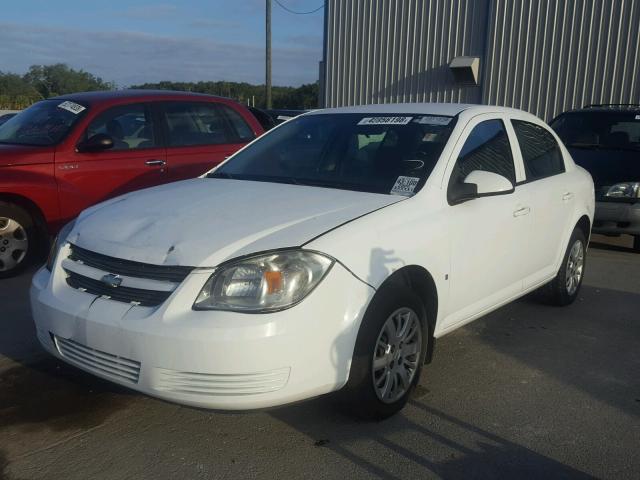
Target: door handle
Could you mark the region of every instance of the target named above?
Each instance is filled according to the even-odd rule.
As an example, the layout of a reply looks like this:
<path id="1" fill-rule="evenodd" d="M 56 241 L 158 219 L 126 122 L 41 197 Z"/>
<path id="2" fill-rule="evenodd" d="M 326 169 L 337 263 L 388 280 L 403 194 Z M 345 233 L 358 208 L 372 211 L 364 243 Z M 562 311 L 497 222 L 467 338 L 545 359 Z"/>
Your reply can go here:
<path id="1" fill-rule="evenodd" d="M 514 211 L 513 214 L 514 217 L 522 216 L 526 215 L 530 213 L 530 207 L 523 207 Z"/>
<path id="2" fill-rule="evenodd" d="M 562 197 L 563 202 L 564 201 L 568 201 L 572 199 L 573 197 L 573 193 L 571 192 L 565 192 Z"/>
<path id="3" fill-rule="evenodd" d="M 148 160 L 144 163 L 148 166 L 164 166 L 166 165 L 166 161 L 162 160 L 151 159 L 153 160 Z"/>

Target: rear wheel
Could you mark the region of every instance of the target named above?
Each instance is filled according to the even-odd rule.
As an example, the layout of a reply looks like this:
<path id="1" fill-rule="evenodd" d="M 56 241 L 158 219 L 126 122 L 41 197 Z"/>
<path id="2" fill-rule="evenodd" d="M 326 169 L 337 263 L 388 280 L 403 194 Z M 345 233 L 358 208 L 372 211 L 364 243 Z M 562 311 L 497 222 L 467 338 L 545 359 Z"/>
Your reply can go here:
<path id="1" fill-rule="evenodd" d="M 586 240 L 584 234 L 580 229 L 576 228 L 572 234 L 559 271 L 555 278 L 549 283 L 540 289 L 539 293 L 544 302 L 552 305 L 563 306 L 571 304 L 577 297 L 582 283 L 586 261 Z"/>
<path id="2" fill-rule="evenodd" d="M 0 278 L 6 278 L 17 274 L 30 264 L 36 251 L 36 231 L 34 223 L 31 217 L 25 210 L 18 206 L 10 203 L 0 202 Z"/>
<path id="3" fill-rule="evenodd" d="M 384 419 L 396 413 L 404 407 L 411 392 L 419 380 L 420 372 L 426 355 L 428 330 L 423 306 L 418 297 L 407 287 L 388 287 L 378 293 L 367 310 L 360 329 L 356 343 L 349 380 L 342 392 L 343 397 L 353 414 L 368 419 Z"/>

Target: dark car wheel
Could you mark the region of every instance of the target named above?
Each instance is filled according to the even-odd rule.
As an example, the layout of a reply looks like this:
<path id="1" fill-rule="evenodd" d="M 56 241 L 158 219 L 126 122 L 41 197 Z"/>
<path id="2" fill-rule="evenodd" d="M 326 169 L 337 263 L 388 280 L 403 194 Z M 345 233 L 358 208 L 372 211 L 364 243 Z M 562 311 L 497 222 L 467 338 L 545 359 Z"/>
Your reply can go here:
<path id="1" fill-rule="evenodd" d="M 22 208 L 16 205 L 5 202 L 0 202 L 0 278 L 6 278 L 17 274 L 30 264 L 37 250 L 36 245 L 36 231 L 34 223 L 30 215 Z"/>
<path id="2" fill-rule="evenodd" d="M 573 303 L 577 297 L 583 280 L 586 263 L 586 240 L 584 234 L 580 229 L 576 228 L 573 232 L 566 251 L 560 268 L 555 278 L 549 283 L 539 290 L 540 298 L 546 303 L 551 305 L 564 306 Z"/>
<path id="3" fill-rule="evenodd" d="M 419 380 L 421 368 L 426 354 L 428 329 L 423 306 L 419 298 L 408 288 L 393 286 L 379 292 L 366 311 L 357 339 L 349 379 L 341 394 L 351 412 L 362 418 L 373 420 L 381 420 L 394 414 L 404 407 L 411 392 Z"/>
<path id="4" fill-rule="evenodd" d="M 640 235 L 635 235 L 633 238 L 633 247 L 634 252 L 640 253 Z"/>

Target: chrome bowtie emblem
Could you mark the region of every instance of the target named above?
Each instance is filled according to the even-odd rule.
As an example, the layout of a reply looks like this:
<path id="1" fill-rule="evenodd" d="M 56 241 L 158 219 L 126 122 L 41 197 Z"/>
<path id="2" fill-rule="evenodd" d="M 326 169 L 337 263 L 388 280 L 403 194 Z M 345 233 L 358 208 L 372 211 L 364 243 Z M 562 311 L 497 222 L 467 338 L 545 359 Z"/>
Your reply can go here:
<path id="1" fill-rule="evenodd" d="M 113 288 L 119 287 L 122 283 L 122 279 L 119 275 L 113 274 L 106 274 L 101 278 L 101 282 L 102 282 L 109 286 Z"/>

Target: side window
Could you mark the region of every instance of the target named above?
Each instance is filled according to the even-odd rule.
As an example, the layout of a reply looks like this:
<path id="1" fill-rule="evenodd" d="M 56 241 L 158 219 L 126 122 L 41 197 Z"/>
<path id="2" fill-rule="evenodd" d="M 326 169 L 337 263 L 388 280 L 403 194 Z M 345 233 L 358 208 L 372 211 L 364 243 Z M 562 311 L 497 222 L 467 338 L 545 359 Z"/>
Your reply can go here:
<path id="1" fill-rule="evenodd" d="M 100 133 L 108 135 L 113 139 L 114 145 L 111 150 L 127 150 L 157 147 L 157 142 L 155 137 L 151 111 L 143 104 L 132 104 L 112 108 L 100 114 L 90 123 L 85 133 L 85 138 L 89 138 L 94 135 Z"/>
<path id="2" fill-rule="evenodd" d="M 220 108 L 222 108 L 229 121 L 235 131 L 237 138 L 242 142 L 247 142 L 254 139 L 255 135 L 251 128 L 237 111 L 232 108 L 225 105 L 220 105 Z"/>
<path id="3" fill-rule="evenodd" d="M 527 181 L 535 180 L 562 173 L 565 171 L 564 163 L 562 155 L 558 145 L 554 137 L 544 128 L 538 125 L 524 121 L 512 120 L 512 122 L 522 154 Z"/>
<path id="4" fill-rule="evenodd" d="M 234 143 L 234 139 L 219 108 L 215 105 L 210 103 L 188 103 L 176 102 L 166 104 L 165 108 L 168 131 L 168 146 L 187 146 L 210 145 L 230 143 Z"/>
<path id="5" fill-rule="evenodd" d="M 501 120 L 496 119 L 482 122 L 475 126 L 469 135 L 459 155 L 452 177 L 452 181 L 461 182 L 474 170 L 480 170 L 495 173 L 505 177 L 515 184 L 515 169 L 510 144 L 504 124 Z"/>

